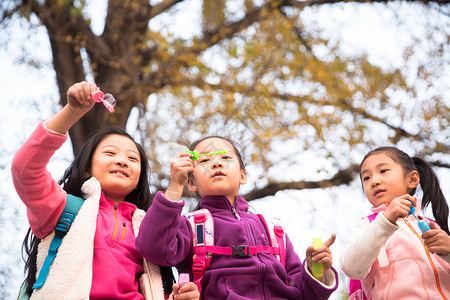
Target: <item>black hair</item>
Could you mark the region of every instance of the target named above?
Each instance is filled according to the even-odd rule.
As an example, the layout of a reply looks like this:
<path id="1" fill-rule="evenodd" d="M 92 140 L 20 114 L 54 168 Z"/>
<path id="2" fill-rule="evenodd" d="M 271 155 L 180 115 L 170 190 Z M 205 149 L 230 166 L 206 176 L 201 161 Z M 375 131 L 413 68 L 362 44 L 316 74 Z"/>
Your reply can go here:
<path id="1" fill-rule="evenodd" d="M 192 142 L 188 148 L 189 148 L 189 150 L 193 151 L 198 144 L 205 140 L 213 138 L 223 139 L 231 144 L 238 158 L 241 170 L 245 171 L 245 166 L 241 153 L 241 147 L 237 142 L 232 139 L 228 137 L 221 136 L 215 135 L 210 135 L 212 136 L 207 136 L 199 139 Z"/>
<path id="2" fill-rule="evenodd" d="M 99 144 L 107 137 L 111 135 L 117 135 L 124 136 L 133 141 L 137 148 L 140 156 L 141 171 L 139 180 L 136 188 L 129 194 L 125 197 L 124 201 L 132 203 L 142 210 L 146 211 L 152 203 L 152 197 L 149 186 L 149 178 L 150 170 L 148 160 L 145 151 L 141 145 L 135 141 L 131 135 L 121 128 L 115 126 L 111 126 L 105 129 L 93 132 L 74 159 L 71 165 L 65 171 L 63 176 L 58 182 L 67 193 L 79 197 L 83 197 L 81 190 L 82 186 L 86 180 L 86 174 L 90 174 L 92 157 Z M 41 240 L 34 235 L 29 228 L 22 245 L 22 257 L 25 262 L 24 272 L 27 274 L 25 280 L 27 287 L 26 294 L 31 295 L 32 291 L 32 287 L 36 279 L 37 266 L 36 265 L 38 245 Z M 161 268 L 161 272 L 165 286 L 171 286 L 174 281 L 171 268 Z"/>
<path id="3" fill-rule="evenodd" d="M 431 165 L 423 159 L 418 157 L 411 157 L 406 153 L 395 147 L 388 147 L 380 147 L 371 151 L 365 156 L 360 165 L 360 172 L 362 165 L 367 158 L 375 154 L 384 153 L 401 166 L 405 174 L 406 175 L 413 171 L 418 171 L 420 178 L 420 185 L 423 191 L 422 203 L 422 207 L 425 208 L 431 203 L 432 210 L 434 218 L 441 228 L 443 230 L 450 235 L 448 223 L 449 209 L 447 202 L 440 186 L 439 180 Z M 409 192 L 411 196 L 415 194 L 416 188 L 415 188 Z"/>
<path id="4" fill-rule="evenodd" d="M 141 172 L 137 188 L 125 197 L 124 201 L 134 204 L 140 209 L 147 210 L 151 203 L 152 197 L 149 187 L 148 177 L 149 171 L 149 164 L 144 149 L 139 143 L 135 142 L 131 135 L 119 127 L 112 126 L 102 130 L 94 132 L 88 139 L 79 152 L 70 166 L 66 170 L 63 176 L 58 183 L 62 185 L 64 190 L 68 193 L 82 198 L 81 188 L 86 180 L 86 174 L 90 173 L 91 169 L 92 156 L 100 143 L 107 137 L 111 135 L 118 135 L 127 137 L 134 142 L 138 150 L 140 156 Z"/>

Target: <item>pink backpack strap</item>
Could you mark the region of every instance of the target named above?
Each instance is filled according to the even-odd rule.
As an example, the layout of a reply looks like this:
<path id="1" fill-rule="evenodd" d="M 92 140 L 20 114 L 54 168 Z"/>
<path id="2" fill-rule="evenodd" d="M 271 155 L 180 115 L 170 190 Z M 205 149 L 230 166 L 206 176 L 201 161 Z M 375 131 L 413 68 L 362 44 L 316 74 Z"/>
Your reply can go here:
<path id="1" fill-rule="evenodd" d="M 374 219 L 375 221 L 375 219 L 378 214 L 379 213 L 374 213 L 372 214 L 367 216 L 367 217 L 369 221 L 370 224 Z"/>
<path id="2" fill-rule="evenodd" d="M 348 299 L 351 300 L 365 300 L 367 299 L 363 291 L 360 280 L 350 279 L 349 280 L 349 295 Z"/>
<path id="3" fill-rule="evenodd" d="M 264 217 L 261 213 L 256 215 L 261 219 L 264 224 L 269 235 L 269 239 L 270 241 L 271 247 L 275 248 L 279 248 L 279 254 L 274 255 L 282 264 L 285 268 L 286 249 L 285 244 L 286 246 L 286 238 L 284 224 L 280 219 L 276 218 L 268 217 Z"/>
<path id="4" fill-rule="evenodd" d="M 362 288 L 361 281 L 359 280 L 349 278 L 349 300 L 365 300 L 367 299 L 364 293 Z M 374 213 L 365 217 L 366 218 L 367 218 L 370 224 L 377 217 L 378 213 Z"/>
<path id="5" fill-rule="evenodd" d="M 193 264 L 192 268 L 193 276 L 193 281 L 198 287 L 199 293 L 201 294 L 202 279 L 205 271 L 210 265 L 212 257 L 212 253 L 208 252 L 208 248 L 214 246 L 214 222 L 210 211 L 206 209 L 200 209 L 200 210 L 188 213 L 185 216 L 189 221 L 191 225 L 193 236 Z"/>
<path id="6" fill-rule="evenodd" d="M 205 208 L 200 210 L 188 213 L 184 215 L 191 225 L 193 237 L 193 264 L 192 268 L 193 276 L 193 281 L 198 287 L 200 295 L 201 293 L 202 280 L 205 270 L 211 265 L 212 255 L 227 255 L 239 257 L 244 257 L 261 253 L 269 253 L 275 255 L 285 267 L 286 247 L 285 249 L 286 239 L 284 226 L 280 220 L 275 218 L 268 218 L 269 224 L 262 215 L 258 215 L 265 225 L 270 238 L 270 246 L 257 245 L 253 246 L 247 245 L 214 246 L 214 221 L 211 212 Z"/>

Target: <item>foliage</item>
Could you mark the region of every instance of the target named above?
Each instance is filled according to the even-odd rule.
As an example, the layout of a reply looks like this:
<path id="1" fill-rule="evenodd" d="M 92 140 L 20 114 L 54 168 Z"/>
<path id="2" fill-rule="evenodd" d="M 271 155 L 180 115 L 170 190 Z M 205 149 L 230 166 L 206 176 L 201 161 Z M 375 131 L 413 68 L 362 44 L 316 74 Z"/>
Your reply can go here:
<path id="1" fill-rule="evenodd" d="M 113 93 L 118 101 L 115 113 L 110 115 L 99 105 L 70 130 L 74 153 L 93 129 L 113 124 L 125 127 L 133 109 L 138 111 L 138 131 L 152 161 L 155 187 L 160 190 L 167 183 L 168 169 L 162 164 L 161 153 L 169 143 L 185 145 L 199 136 L 213 133 L 232 136 L 244 146 L 247 162 L 256 167 L 256 184 L 247 196 L 260 198 L 284 189 L 318 188 L 350 182 L 355 175 L 361 154 L 379 144 L 393 144 L 408 148 L 412 153 L 426 157 L 436 164 L 448 168 L 449 106 L 444 96 L 433 90 L 433 80 L 439 72 L 439 65 L 419 64 L 414 78 L 404 69 L 388 69 L 372 64 L 366 55 L 350 56 L 343 53 L 339 44 L 323 38 L 319 29 L 305 27 L 301 17 L 305 11 L 329 4 L 345 6 L 350 3 L 331 1 L 244 1 L 240 4 L 224 0 L 198 2 L 177 0 L 148 1 L 144 0 L 108 0 L 104 27 L 100 34 L 93 31 L 92 22 L 104 16 L 102 10 L 88 11 L 89 1 L 52 0 L 11 1 L 2 7 L 4 25 L 13 18 L 20 16 L 35 26 L 45 26 L 53 54 L 53 64 L 59 89 L 61 106 L 66 103 L 65 92 L 70 85 L 80 80 L 94 80 L 103 90 Z M 175 35 L 163 27 L 158 28 L 157 23 L 182 16 L 178 11 L 201 2 L 201 14 L 193 34 L 187 38 Z M 429 51 L 437 61 L 446 62 L 448 32 L 435 28 L 425 34 L 434 46 Z M 319 175 L 310 178 L 297 171 L 306 166 L 297 160 L 306 150 L 324 158 L 315 169 Z M 449 9 L 446 0 L 438 4 L 416 1 L 425 11 L 446 13 Z M 292 169 L 292 176 L 273 175 L 270 170 Z M 413 45 L 405 54 L 405 60 L 415 58 Z M 440 43 L 435 41 L 437 34 L 441 37 Z"/>

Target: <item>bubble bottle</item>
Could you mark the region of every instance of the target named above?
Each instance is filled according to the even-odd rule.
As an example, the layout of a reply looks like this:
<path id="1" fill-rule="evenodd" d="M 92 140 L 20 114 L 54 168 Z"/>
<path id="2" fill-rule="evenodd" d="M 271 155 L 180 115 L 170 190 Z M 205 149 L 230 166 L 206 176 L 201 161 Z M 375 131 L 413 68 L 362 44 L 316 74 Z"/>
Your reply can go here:
<path id="1" fill-rule="evenodd" d="M 422 233 L 426 232 L 426 231 L 431 229 L 429 225 L 425 219 L 419 220 L 415 214 L 414 215 L 415 209 L 411 204 L 411 208 L 410 211 L 408 215 L 412 215 L 411 214 L 415 217 L 418 222 L 418 226 Z"/>

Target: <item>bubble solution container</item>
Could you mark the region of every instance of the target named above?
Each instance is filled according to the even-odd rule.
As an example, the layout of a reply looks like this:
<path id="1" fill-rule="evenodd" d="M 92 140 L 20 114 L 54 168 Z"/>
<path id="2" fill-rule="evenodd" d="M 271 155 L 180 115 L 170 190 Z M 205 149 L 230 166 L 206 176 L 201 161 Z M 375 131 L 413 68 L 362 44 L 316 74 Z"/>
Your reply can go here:
<path id="1" fill-rule="evenodd" d="M 412 205 L 409 214 L 410 215 L 412 214 L 416 219 L 418 222 L 418 226 L 422 233 L 426 232 L 426 231 L 431 229 L 428 223 L 425 219 L 419 220 L 414 213 L 415 211 L 415 209 Z"/>

